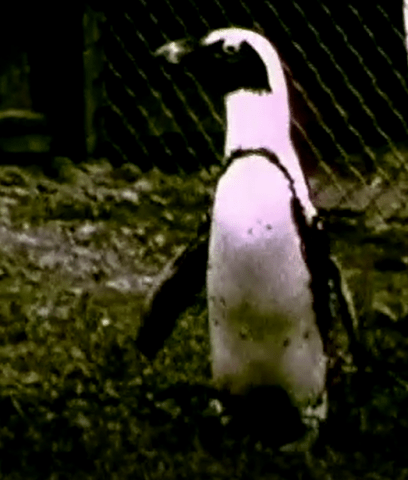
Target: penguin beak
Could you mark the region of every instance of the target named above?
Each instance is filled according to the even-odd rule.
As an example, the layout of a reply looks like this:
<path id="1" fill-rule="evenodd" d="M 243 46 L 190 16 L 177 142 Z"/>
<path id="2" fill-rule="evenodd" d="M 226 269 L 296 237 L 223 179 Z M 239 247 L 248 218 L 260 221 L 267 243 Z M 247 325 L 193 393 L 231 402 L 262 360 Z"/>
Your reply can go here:
<path id="1" fill-rule="evenodd" d="M 161 57 L 165 59 L 168 63 L 175 64 L 179 64 L 187 55 L 191 53 L 196 49 L 198 45 L 197 41 L 190 39 L 181 39 L 166 44 L 161 47 L 154 52 L 154 57 Z"/>

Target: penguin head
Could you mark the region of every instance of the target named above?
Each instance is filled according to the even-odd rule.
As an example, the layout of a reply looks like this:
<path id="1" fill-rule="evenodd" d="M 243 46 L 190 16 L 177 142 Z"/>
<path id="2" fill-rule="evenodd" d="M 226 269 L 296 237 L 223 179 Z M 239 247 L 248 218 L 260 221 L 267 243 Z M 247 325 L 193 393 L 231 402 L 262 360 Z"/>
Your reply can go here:
<path id="1" fill-rule="evenodd" d="M 265 37 L 251 30 L 240 28 L 225 28 L 215 30 L 198 40 L 189 38 L 175 41 L 165 44 L 155 52 L 155 56 L 164 58 L 168 63 L 184 65 L 200 82 L 224 95 L 242 89 L 262 93 L 270 93 L 285 83 L 280 60 L 275 50 Z"/>

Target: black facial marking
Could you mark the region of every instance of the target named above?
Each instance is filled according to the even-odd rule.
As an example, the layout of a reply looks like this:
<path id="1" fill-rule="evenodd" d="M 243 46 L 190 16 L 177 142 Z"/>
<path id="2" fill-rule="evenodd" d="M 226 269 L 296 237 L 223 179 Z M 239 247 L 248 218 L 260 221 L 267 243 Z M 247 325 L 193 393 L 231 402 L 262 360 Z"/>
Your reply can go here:
<path id="1" fill-rule="evenodd" d="M 226 45 L 223 39 L 211 45 L 205 46 L 201 46 L 193 52 L 185 56 L 185 65 L 190 72 L 206 87 L 223 95 L 237 90 L 243 88 L 253 91 L 262 92 L 271 92 L 272 89 L 268 79 L 267 71 L 263 61 L 255 50 L 245 41 L 239 44 L 233 45 Z"/>

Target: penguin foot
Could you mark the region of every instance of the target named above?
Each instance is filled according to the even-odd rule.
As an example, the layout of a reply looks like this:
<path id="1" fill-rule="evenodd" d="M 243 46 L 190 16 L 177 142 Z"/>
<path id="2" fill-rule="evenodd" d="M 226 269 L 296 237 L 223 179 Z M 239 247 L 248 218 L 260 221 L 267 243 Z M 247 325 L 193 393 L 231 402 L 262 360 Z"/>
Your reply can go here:
<path id="1" fill-rule="evenodd" d="M 319 436 L 320 428 L 321 424 L 327 419 L 328 411 L 328 398 L 327 391 L 324 391 L 320 400 L 317 404 L 307 406 L 301 414 L 301 419 L 306 431 L 301 438 L 291 443 L 285 445 L 280 448 L 280 451 L 285 452 L 309 452 L 316 442 Z"/>
<path id="2" fill-rule="evenodd" d="M 310 452 L 317 440 L 319 436 L 319 428 L 307 428 L 305 434 L 299 439 L 295 441 L 285 445 L 279 448 L 279 452 L 290 453 L 306 453 Z"/>

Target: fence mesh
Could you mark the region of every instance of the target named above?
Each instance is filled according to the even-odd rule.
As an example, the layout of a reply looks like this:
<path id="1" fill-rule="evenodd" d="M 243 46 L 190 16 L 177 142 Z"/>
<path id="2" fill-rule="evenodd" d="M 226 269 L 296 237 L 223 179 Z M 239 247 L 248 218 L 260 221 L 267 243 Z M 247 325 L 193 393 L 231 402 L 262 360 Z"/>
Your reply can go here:
<path id="1" fill-rule="evenodd" d="M 223 105 L 220 99 L 211 97 L 193 77 L 170 78 L 153 59 L 152 52 L 165 42 L 188 36 L 200 37 L 212 29 L 236 25 L 262 31 L 276 47 L 282 60 L 289 88 L 292 116 L 292 138 L 311 186 L 314 200 L 319 206 L 331 209 L 338 208 L 374 213 L 381 219 L 401 220 L 408 215 L 405 199 L 408 188 L 407 175 L 408 101 L 408 77 L 402 2 L 362 1 L 337 2 L 312 0 L 308 2 L 235 1 L 211 0 L 199 3 L 195 0 L 149 2 L 141 0 L 125 6 L 111 5 L 103 10 L 100 24 L 104 66 L 102 77 L 104 105 L 100 110 L 102 125 L 102 148 L 114 161 L 135 163 L 145 170 L 154 166 L 170 171 L 190 171 L 222 161 L 224 134 Z"/>

